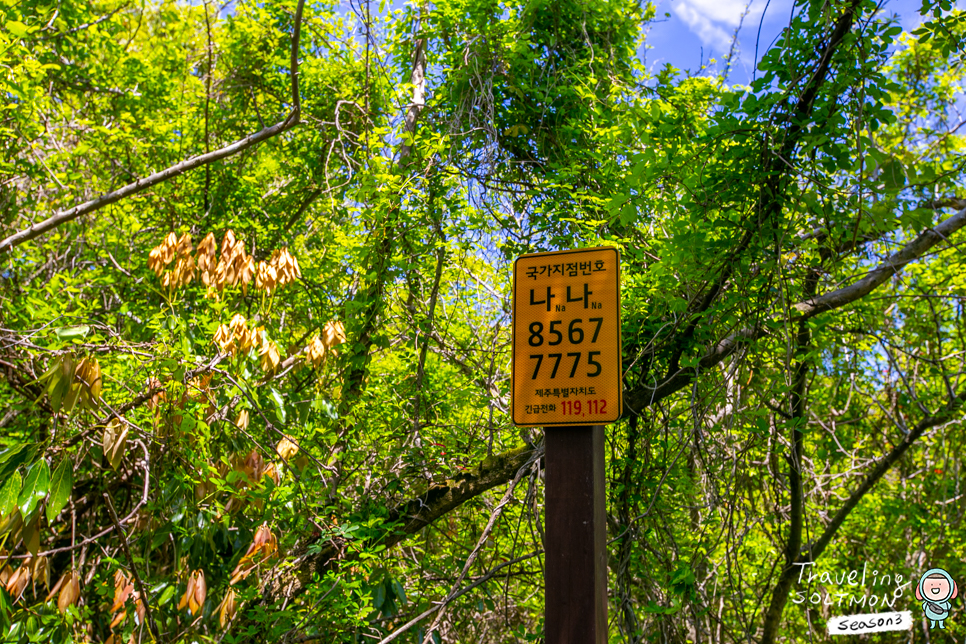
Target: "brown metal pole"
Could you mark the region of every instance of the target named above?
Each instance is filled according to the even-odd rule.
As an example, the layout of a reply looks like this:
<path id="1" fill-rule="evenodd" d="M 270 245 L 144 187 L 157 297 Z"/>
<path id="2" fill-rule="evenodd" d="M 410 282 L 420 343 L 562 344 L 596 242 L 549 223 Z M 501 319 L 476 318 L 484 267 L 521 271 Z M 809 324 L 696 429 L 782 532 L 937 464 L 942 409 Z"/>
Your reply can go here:
<path id="1" fill-rule="evenodd" d="M 545 429 L 545 500 L 546 504 L 545 583 L 545 644 L 607 644 L 607 601 L 606 588 L 607 570 L 605 516 L 604 427 L 598 426 L 550 427 Z"/>

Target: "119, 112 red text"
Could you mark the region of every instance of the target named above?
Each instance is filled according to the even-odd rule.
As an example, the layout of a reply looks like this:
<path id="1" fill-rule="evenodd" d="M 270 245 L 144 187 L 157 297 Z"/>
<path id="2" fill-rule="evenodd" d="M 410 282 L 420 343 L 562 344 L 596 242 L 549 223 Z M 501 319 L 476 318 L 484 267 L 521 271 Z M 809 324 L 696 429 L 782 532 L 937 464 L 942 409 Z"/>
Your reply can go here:
<path id="1" fill-rule="evenodd" d="M 584 401 L 576 400 L 571 401 L 561 401 L 562 411 L 562 415 L 589 416 L 606 414 L 607 400 L 588 400 Z"/>

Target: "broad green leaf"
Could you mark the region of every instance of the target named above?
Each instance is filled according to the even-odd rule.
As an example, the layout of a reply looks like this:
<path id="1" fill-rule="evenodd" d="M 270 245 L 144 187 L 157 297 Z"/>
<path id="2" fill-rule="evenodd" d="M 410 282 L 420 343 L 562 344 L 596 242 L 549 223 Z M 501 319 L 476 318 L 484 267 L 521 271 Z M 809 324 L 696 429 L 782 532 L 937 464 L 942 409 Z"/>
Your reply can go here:
<path id="1" fill-rule="evenodd" d="M 905 169 L 901 162 L 895 159 L 892 159 L 884 164 L 881 168 L 881 175 L 880 177 L 883 182 L 884 189 L 889 192 L 895 192 L 902 189 L 906 184 L 906 180 Z"/>
<path id="2" fill-rule="evenodd" d="M 312 405 L 313 400 L 307 399 L 297 403 L 296 406 L 298 413 L 298 426 L 304 426 L 308 420 Z"/>
<path id="3" fill-rule="evenodd" d="M 4 464 L 14 458 L 26 449 L 28 445 L 22 444 L 16 444 L 8 447 L 0 453 L 0 464 Z"/>
<path id="4" fill-rule="evenodd" d="M 392 589 L 395 595 L 404 605 L 408 603 L 404 589 L 400 582 L 397 580 L 393 579 L 391 583 Z"/>
<path id="5" fill-rule="evenodd" d="M 22 515 L 26 518 L 33 512 L 37 505 L 48 493 L 50 478 L 49 468 L 45 460 L 41 458 L 28 469 L 18 500 L 18 505 Z"/>
<path id="6" fill-rule="evenodd" d="M 162 607 L 166 605 L 175 595 L 177 589 L 172 585 L 166 585 L 158 601 L 158 605 Z"/>
<path id="7" fill-rule="evenodd" d="M 51 478 L 49 497 L 46 508 L 46 513 L 48 522 L 52 522 L 58 515 L 66 504 L 70 496 L 73 485 L 73 466 L 69 459 L 65 458 L 54 471 Z"/>
<path id="8" fill-rule="evenodd" d="M 90 332 L 90 327 L 85 325 L 69 327 L 61 327 L 54 330 L 54 333 L 62 340 L 66 339 L 79 338 L 85 337 Z"/>
<path id="9" fill-rule="evenodd" d="M 0 517 L 6 517 L 17 508 L 17 503 L 22 481 L 19 472 L 14 472 L 6 481 L 0 489 Z"/>
<path id="10" fill-rule="evenodd" d="M 6 30 L 12 34 L 17 38 L 21 38 L 28 34 L 32 29 L 20 21 L 13 21 L 7 21 L 5 25 Z"/>
<path id="11" fill-rule="evenodd" d="M 286 421 L 286 412 L 284 399 L 279 391 L 274 388 L 270 388 L 270 397 L 275 406 L 279 422 L 283 425 Z"/>
<path id="12" fill-rule="evenodd" d="M 5 480 L 13 472 L 23 464 L 33 459 L 36 452 L 36 447 L 20 444 L 11 447 L 0 454 L 0 481 Z"/>
<path id="13" fill-rule="evenodd" d="M 72 383 L 68 387 L 63 403 L 63 409 L 69 414 L 75 406 L 79 398 L 82 388 L 80 382 Z"/>
<path id="14" fill-rule="evenodd" d="M 51 406 L 55 413 L 59 413 L 65 394 L 70 391 L 71 383 L 71 379 L 62 377 L 59 378 L 55 376 L 51 381 L 50 392 L 50 398 Z"/>

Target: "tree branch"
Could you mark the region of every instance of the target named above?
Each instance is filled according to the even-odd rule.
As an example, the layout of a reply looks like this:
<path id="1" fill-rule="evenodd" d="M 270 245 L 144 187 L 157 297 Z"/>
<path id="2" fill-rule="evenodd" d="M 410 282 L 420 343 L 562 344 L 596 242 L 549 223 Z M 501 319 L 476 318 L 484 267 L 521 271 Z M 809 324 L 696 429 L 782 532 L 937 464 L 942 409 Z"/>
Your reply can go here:
<path id="1" fill-rule="evenodd" d="M 300 30 L 304 5 L 304 0 L 299 0 L 295 13 L 293 31 L 290 62 L 291 87 L 292 101 L 292 113 L 298 117 L 301 109 L 300 102 L 299 79 L 299 65 L 298 58 L 300 39 Z"/>
<path id="2" fill-rule="evenodd" d="M 923 230 L 915 239 L 893 255 L 859 281 L 816 298 L 812 298 L 796 304 L 792 308 L 802 314 L 799 318 L 810 318 L 819 313 L 840 307 L 863 297 L 882 284 L 911 262 L 921 257 L 930 249 L 940 242 L 947 239 L 958 230 L 966 226 L 966 207 L 933 228 Z"/>
<path id="3" fill-rule="evenodd" d="M 966 226 L 966 208 L 932 228 L 923 231 L 914 240 L 892 255 L 858 282 L 818 297 L 794 304 L 790 308 L 801 313 L 790 321 L 807 320 L 821 313 L 843 307 L 864 297 L 880 286 L 910 263 L 922 257 L 939 243 L 946 240 L 957 231 Z M 765 325 L 757 324 L 732 333 L 707 350 L 700 359 L 697 367 L 682 368 L 654 386 L 643 386 L 624 392 L 625 413 L 636 413 L 652 404 L 669 396 L 690 384 L 700 371 L 711 368 L 730 355 L 741 345 L 767 334 Z"/>
<path id="4" fill-rule="evenodd" d="M 299 0 L 296 10 L 296 23 L 292 42 L 291 69 L 292 83 L 293 109 L 284 120 L 217 150 L 188 159 L 168 168 L 145 177 L 114 191 L 69 209 L 57 213 L 49 218 L 11 235 L 0 241 L 0 253 L 10 252 L 15 247 L 79 217 L 97 210 L 178 176 L 185 172 L 214 162 L 229 157 L 277 135 L 299 124 L 300 108 L 298 82 L 298 62 L 297 57 L 300 33 L 299 25 L 305 0 Z"/>
<path id="5" fill-rule="evenodd" d="M 811 344 L 811 335 L 807 319 L 802 319 L 798 321 L 795 343 L 795 350 L 798 357 L 793 386 L 789 395 L 791 415 L 788 423 L 791 428 L 788 484 L 790 503 L 790 513 L 788 535 L 783 555 L 784 563 L 763 620 L 761 644 L 773 644 L 778 634 L 782 614 L 788 599 L 788 595 L 795 578 L 795 563 L 801 549 L 805 510 L 802 466 L 804 458 L 805 442 L 804 428 L 806 421 L 806 393 L 808 376 L 812 362 L 808 355 L 808 350 Z M 817 270 L 813 268 L 809 271 L 804 284 L 804 292 L 812 297 L 815 292 L 819 277 Z"/>
<path id="6" fill-rule="evenodd" d="M 903 455 L 915 441 L 921 437 L 928 429 L 952 420 L 953 416 L 961 407 L 966 398 L 966 390 L 964 390 L 950 400 L 946 408 L 933 415 L 924 418 L 894 447 L 881 459 L 836 513 L 820 537 L 811 544 L 806 547 L 798 561 L 814 561 L 822 554 L 850 513 L 859 503 L 864 496 Z"/>
<path id="7" fill-rule="evenodd" d="M 763 174 L 766 178 L 760 188 L 757 212 L 764 213 L 757 221 L 753 222 L 727 256 L 718 276 L 701 297 L 700 302 L 690 313 L 691 321 L 679 337 L 678 345 L 668 360 L 667 377 L 678 372 L 680 359 L 689 346 L 702 316 L 713 304 L 724 290 L 738 263 L 738 259 L 749 247 L 754 237 L 760 233 L 767 221 L 778 221 L 782 207 L 790 168 L 785 161 L 794 155 L 805 125 L 812 116 L 815 100 L 828 75 L 833 55 L 854 24 L 854 13 L 862 0 L 853 0 L 846 10 L 839 18 L 823 50 L 816 69 L 809 79 L 794 109 L 784 116 L 785 129 L 780 149 L 766 158 Z"/>
<path id="8" fill-rule="evenodd" d="M 136 568 L 135 561 L 131 553 L 128 541 L 117 515 L 109 494 L 104 493 L 103 497 L 107 506 L 111 520 L 119 536 L 123 550 L 129 563 L 132 575 L 137 585 L 138 590 L 143 605 L 145 609 L 147 621 L 151 632 L 155 641 L 159 641 L 160 637 L 158 629 L 154 619 L 148 595 L 145 590 L 142 580 Z"/>
<path id="9" fill-rule="evenodd" d="M 397 544 L 470 499 L 512 479 L 518 471 L 543 455 L 543 445 L 535 447 L 524 446 L 484 459 L 476 471 L 431 487 L 424 493 L 397 506 L 390 513 L 385 524 L 400 524 L 384 536 L 369 543 L 365 547 L 381 544 L 388 549 Z M 311 554 L 308 547 L 319 540 L 302 545 L 293 555 L 293 565 L 277 572 L 265 584 L 261 601 L 265 604 L 270 604 L 284 597 L 289 599 L 302 593 L 316 575 L 323 575 L 333 562 L 343 556 L 336 544 L 331 543 L 320 551 Z"/>
<path id="10" fill-rule="evenodd" d="M 456 599 L 488 581 L 502 569 L 516 564 L 541 554 L 543 551 L 535 551 L 502 563 L 494 567 L 488 572 L 472 583 L 449 595 L 441 602 L 428 609 L 408 622 L 399 627 L 390 635 L 379 642 L 379 644 L 388 644 L 396 639 L 422 620 L 443 608 Z"/>

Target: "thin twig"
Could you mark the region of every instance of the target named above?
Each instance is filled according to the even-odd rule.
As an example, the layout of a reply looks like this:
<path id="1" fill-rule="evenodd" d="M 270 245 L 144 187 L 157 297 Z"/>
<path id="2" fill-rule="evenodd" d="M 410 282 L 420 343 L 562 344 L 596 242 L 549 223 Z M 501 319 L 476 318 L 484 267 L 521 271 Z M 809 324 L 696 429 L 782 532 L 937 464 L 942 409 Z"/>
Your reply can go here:
<path id="1" fill-rule="evenodd" d="M 140 595 L 142 603 L 145 608 L 146 617 L 153 636 L 156 641 L 161 641 L 158 629 L 154 620 L 147 594 L 140 576 L 137 571 L 134 559 L 131 553 L 126 535 L 120 524 L 119 520 L 109 494 L 104 493 L 103 496 L 113 523 L 120 537 L 122 547 L 129 562 L 130 567 Z"/>
<path id="2" fill-rule="evenodd" d="M 298 114 L 293 112 L 284 120 L 260 131 L 213 152 L 193 157 L 121 188 L 59 213 L 9 236 L 0 242 L 0 253 L 9 252 L 15 247 L 79 217 L 139 193 L 148 188 L 178 176 L 189 170 L 226 158 L 253 146 L 293 127 L 299 123 Z"/>
<path id="3" fill-rule="evenodd" d="M 511 500 L 514 492 L 524 473 L 530 470 L 531 466 L 540 459 L 541 455 L 535 452 L 524 466 L 520 467 L 501 500 L 491 513 L 490 517 L 473 550 L 467 558 L 461 571 L 450 592 L 440 604 L 438 614 L 426 632 L 425 637 L 429 638 L 438 626 L 444 612 L 443 608 L 447 605 L 458 595 L 457 588 L 462 581 L 477 558 L 479 553 L 487 541 L 497 521 L 501 516 L 504 508 Z"/>
<path id="4" fill-rule="evenodd" d="M 469 585 L 457 592 L 449 596 L 442 602 L 427 610 L 397 629 L 385 639 L 381 640 L 378 644 L 388 644 L 410 629 L 414 625 L 437 611 L 454 600 L 486 582 L 494 576 L 502 569 L 533 557 L 543 553 L 541 549 L 503 563 L 493 568 L 487 573 Z"/>

